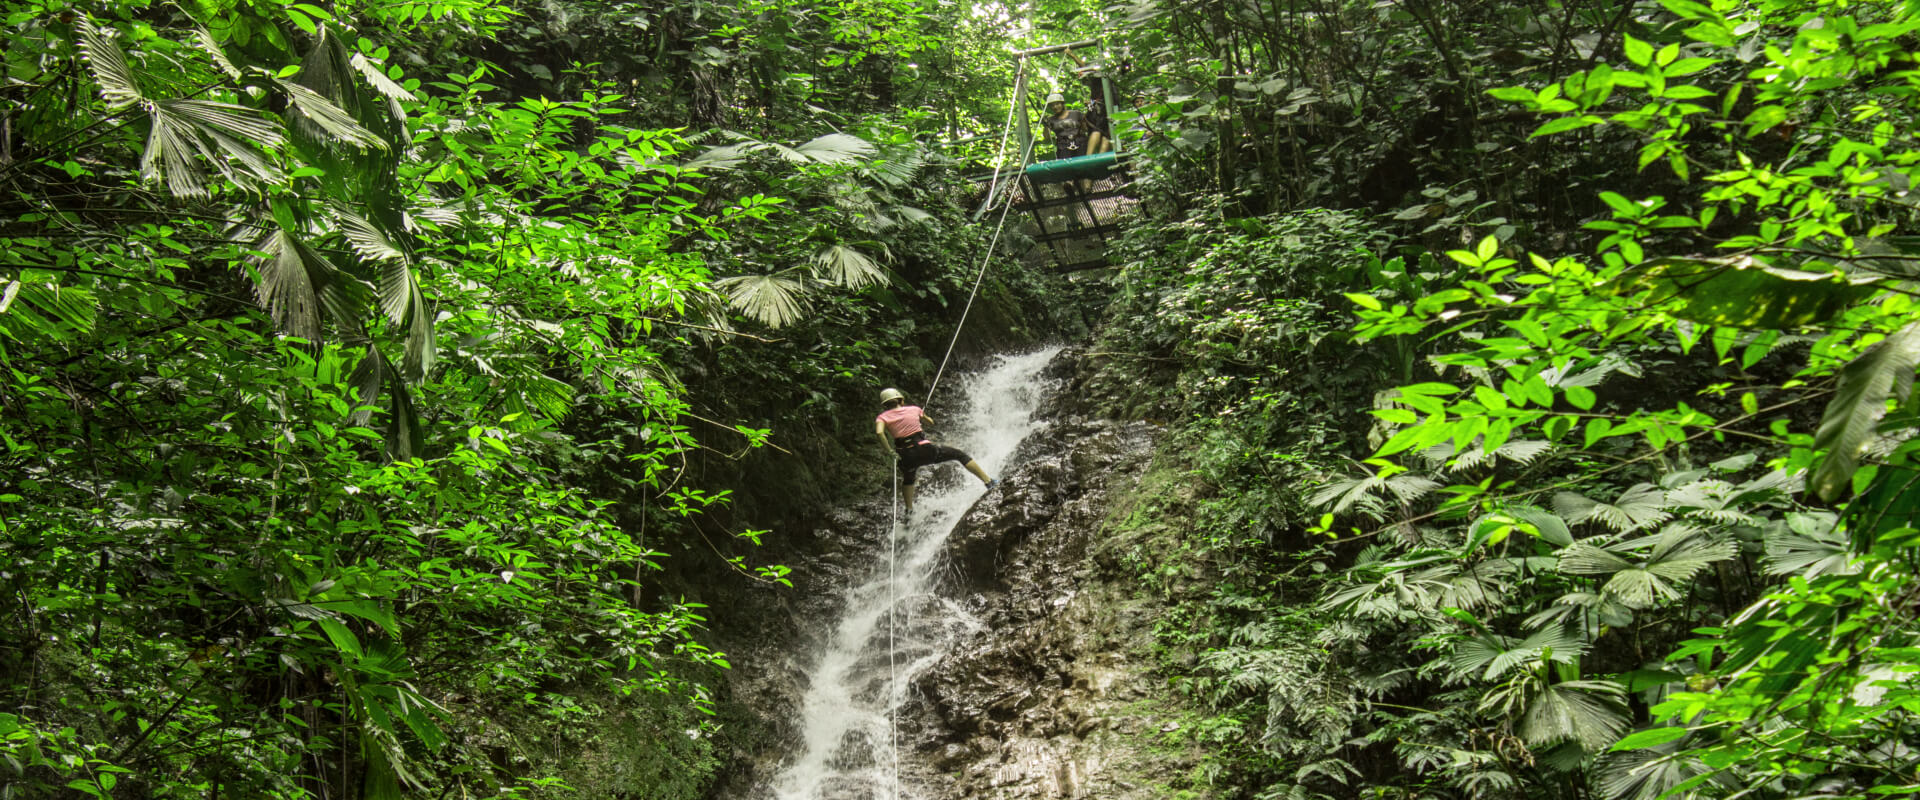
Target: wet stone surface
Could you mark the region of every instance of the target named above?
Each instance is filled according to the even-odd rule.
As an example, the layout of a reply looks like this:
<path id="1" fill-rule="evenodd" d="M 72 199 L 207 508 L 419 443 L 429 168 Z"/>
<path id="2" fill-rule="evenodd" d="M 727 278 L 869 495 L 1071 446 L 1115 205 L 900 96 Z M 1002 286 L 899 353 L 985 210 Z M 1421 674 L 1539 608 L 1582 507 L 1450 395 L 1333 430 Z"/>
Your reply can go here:
<path id="1" fill-rule="evenodd" d="M 1151 426 L 1069 418 L 1062 420 L 1023 449 L 1023 462 L 1008 474 L 1005 489 L 975 505 L 948 539 L 946 555 L 954 567 L 941 591 L 966 599 L 987 628 L 964 637 L 916 682 L 903 715 L 914 723 L 901 742 L 913 751 L 903 764 L 914 792 L 925 799 L 1034 800 L 1041 798 L 1126 798 L 1155 796 L 1149 788 L 1129 785 L 1123 776 L 1134 774 L 1147 726 L 1128 710 L 1150 691 L 1151 665 L 1128 656 L 1153 634 L 1144 622 L 1127 619 L 1125 599 L 1132 595 L 1117 576 L 1106 574 L 1087 555 L 1108 517 L 1113 496 L 1130 488 L 1146 467 L 1154 437 Z"/>

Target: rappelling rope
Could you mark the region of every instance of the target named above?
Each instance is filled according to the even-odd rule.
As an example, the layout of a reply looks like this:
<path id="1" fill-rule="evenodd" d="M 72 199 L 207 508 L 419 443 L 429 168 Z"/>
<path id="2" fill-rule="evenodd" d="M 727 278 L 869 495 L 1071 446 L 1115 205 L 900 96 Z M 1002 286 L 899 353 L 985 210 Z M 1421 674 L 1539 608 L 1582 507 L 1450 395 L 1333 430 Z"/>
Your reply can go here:
<path id="1" fill-rule="evenodd" d="M 925 401 L 929 406 L 957 343 L 1002 233 L 1006 219 L 1013 206 L 1011 195 L 1005 199 L 988 248 L 982 259 L 962 314 L 957 324 L 945 354 L 927 393 Z M 1001 165 L 1007 142 L 1011 132 L 1013 116 L 1024 93 L 1026 74 L 1026 60 L 1023 56 L 1016 78 L 1014 102 L 1010 104 L 1008 119 L 1005 125 L 999 152 L 996 157 L 996 168 L 989 194 L 989 204 L 996 195 L 1000 181 Z M 1031 155 L 1031 147 L 1021 153 L 1016 171 L 1024 170 Z"/>
<path id="2" fill-rule="evenodd" d="M 897 456 L 893 472 L 893 498 L 889 506 L 892 516 L 889 538 L 889 576 L 888 641 L 889 661 L 888 734 L 892 768 L 892 799 L 900 800 L 899 755 L 897 728 L 897 704 L 891 695 L 898 683 L 895 637 L 898 596 L 896 546 L 902 529 L 899 500 L 900 472 Z M 1000 215 L 950 343 L 923 402 L 929 405 L 954 349 L 997 245 L 1013 203 L 1011 196 L 1004 199 Z M 1025 91 L 1027 58 L 1022 56 L 1017 72 L 1014 93 L 995 160 L 996 168 L 989 189 L 987 208 L 991 208 L 999 192 L 1004 157 L 1014 120 Z M 1033 150 L 1029 147 L 1021 153 L 1016 171 L 1024 170 Z"/>
<path id="3" fill-rule="evenodd" d="M 897 584 L 895 551 L 900 529 L 899 515 L 897 511 L 899 494 L 899 469 L 896 461 L 893 482 L 894 501 L 889 506 L 895 510 L 889 536 L 889 585 L 888 630 L 889 669 L 888 698 L 889 743 L 892 756 L 892 799 L 899 800 L 900 787 L 897 730 L 897 704 L 891 695 L 898 685 L 897 678 L 895 635 L 895 614 L 897 607 Z"/>

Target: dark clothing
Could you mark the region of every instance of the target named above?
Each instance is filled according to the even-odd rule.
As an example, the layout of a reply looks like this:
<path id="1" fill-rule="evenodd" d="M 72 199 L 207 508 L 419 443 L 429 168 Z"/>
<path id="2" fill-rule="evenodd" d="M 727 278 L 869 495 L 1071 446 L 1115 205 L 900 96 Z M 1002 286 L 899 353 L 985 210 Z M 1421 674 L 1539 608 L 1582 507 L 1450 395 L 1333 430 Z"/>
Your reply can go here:
<path id="1" fill-rule="evenodd" d="M 1089 129 L 1102 135 L 1111 138 L 1109 117 L 1106 110 L 1105 104 L 1102 100 L 1096 99 L 1089 103 L 1088 110 L 1085 115 Z"/>
<path id="2" fill-rule="evenodd" d="M 1085 115 L 1077 110 L 1069 109 L 1057 116 L 1049 116 L 1043 120 L 1043 125 L 1054 134 L 1056 150 L 1056 158 L 1069 158 L 1086 154 L 1087 141 L 1091 129 Z"/>
<path id="3" fill-rule="evenodd" d="M 902 473 L 902 483 L 908 487 L 916 484 L 918 467 L 951 461 L 963 463 L 973 460 L 967 454 L 955 448 L 939 445 L 926 439 L 924 435 L 917 433 L 911 436 L 894 439 L 900 458 L 899 466 Z"/>

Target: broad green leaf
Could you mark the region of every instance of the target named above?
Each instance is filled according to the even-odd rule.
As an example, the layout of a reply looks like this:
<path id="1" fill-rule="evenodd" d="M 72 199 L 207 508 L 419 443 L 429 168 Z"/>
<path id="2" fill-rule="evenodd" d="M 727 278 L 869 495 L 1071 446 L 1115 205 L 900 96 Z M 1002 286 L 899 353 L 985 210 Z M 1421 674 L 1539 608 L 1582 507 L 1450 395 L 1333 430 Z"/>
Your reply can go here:
<path id="1" fill-rule="evenodd" d="M 1809 488 L 1823 499 L 1835 501 L 1848 491 L 1861 454 L 1870 441 L 1878 423 L 1886 414 L 1888 401 L 1905 401 L 1912 393 L 1916 365 L 1920 360 L 1920 323 L 1912 323 L 1873 346 L 1843 368 L 1838 376 L 1834 396 L 1828 405 L 1814 437 L 1814 448 L 1826 453 L 1810 475 Z"/>
<path id="2" fill-rule="evenodd" d="M 1872 294 L 1877 288 L 1878 278 L 1854 281 L 1833 273 L 1818 273 L 1772 267 L 1752 260 L 1665 259 L 1653 263 L 1614 284 L 1613 291 L 1624 295 L 1650 289 L 1650 304 L 1678 304 L 1674 315 L 1698 323 L 1756 329 L 1787 329 L 1826 323 Z"/>
<path id="3" fill-rule="evenodd" d="M 1615 742 L 1609 749 L 1616 751 L 1637 750 L 1671 742 L 1688 734 L 1688 729 L 1681 727 L 1661 727 L 1637 731 Z"/>

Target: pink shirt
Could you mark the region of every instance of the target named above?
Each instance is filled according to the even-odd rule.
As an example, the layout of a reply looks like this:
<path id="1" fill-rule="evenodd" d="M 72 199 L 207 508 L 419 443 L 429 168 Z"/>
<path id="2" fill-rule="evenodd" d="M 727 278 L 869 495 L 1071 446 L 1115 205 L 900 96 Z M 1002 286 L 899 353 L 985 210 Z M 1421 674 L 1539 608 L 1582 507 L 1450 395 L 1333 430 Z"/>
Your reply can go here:
<path id="1" fill-rule="evenodd" d="M 884 424 L 889 436 L 896 439 L 908 436 L 922 431 L 920 420 L 922 408 L 911 405 L 903 405 L 882 412 L 875 418 Z"/>

